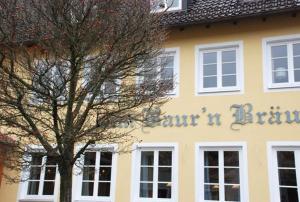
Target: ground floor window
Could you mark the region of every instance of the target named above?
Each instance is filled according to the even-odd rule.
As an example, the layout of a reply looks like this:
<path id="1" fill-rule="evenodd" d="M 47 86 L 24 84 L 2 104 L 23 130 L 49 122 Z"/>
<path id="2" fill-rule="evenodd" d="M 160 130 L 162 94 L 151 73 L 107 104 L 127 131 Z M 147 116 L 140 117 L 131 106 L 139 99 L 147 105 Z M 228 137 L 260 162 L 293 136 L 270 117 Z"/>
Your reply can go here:
<path id="1" fill-rule="evenodd" d="M 31 149 L 31 151 L 23 158 L 29 162 L 29 166 L 24 167 L 24 170 L 22 174 L 22 179 L 24 182 L 20 184 L 20 199 L 37 200 L 43 199 L 48 200 L 54 200 L 57 185 L 59 184 L 57 179 L 58 169 L 56 162 L 53 157 L 47 156 L 39 149 Z"/>
<path id="2" fill-rule="evenodd" d="M 75 182 L 75 198 L 79 200 L 90 201 L 88 200 L 113 201 L 114 195 L 115 184 L 116 172 L 116 157 L 117 153 L 115 145 L 96 145 L 87 149 L 80 160 L 79 167 L 80 168 L 76 168 L 79 173 Z"/>
<path id="3" fill-rule="evenodd" d="M 235 144 L 230 145 L 218 143 L 205 143 L 197 146 L 197 152 L 196 169 L 197 177 L 197 201 L 202 202 L 210 201 L 229 202 L 243 202 L 247 201 L 246 180 L 247 179 L 245 170 L 246 168 L 246 163 L 245 146 L 242 144 L 237 145 Z"/>
<path id="4" fill-rule="evenodd" d="M 269 162 L 270 176 L 271 198 L 273 197 L 272 201 L 277 202 L 299 202 L 300 196 L 299 184 L 300 182 L 300 144 L 294 143 L 272 143 L 269 148 Z"/>
<path id="5" fill-rule="evenodd" d="M 139 144 L 134 152 L 133 163 L 133 197 L 135 202 L 140 202 L 147 201 L 151 202 L 164 201 L 175 201 L 177 197 L 177 145 L 147 144 Z"/>

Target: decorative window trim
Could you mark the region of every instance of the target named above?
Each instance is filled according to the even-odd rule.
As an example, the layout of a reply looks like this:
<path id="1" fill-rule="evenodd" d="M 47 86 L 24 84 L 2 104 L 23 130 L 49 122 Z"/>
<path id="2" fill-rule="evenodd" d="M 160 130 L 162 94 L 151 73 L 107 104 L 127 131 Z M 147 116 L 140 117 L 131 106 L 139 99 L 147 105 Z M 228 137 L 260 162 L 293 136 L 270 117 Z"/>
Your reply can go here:
<path id="1" fill-rule="evenodd" d="M 267 146 L 268 164 L 269 185 L 270 197 L 270 201 L 275 202 L 280 202 L 279 182 L 278 178 L 277 163 L 276 151 L 280 149 L 281 150 L 290 150 L 288 151 L 295 150 L 300 150 L 300 141 L 292 141 L 294 142 L 288 141 L 273 141 L 271 142 L 267 142 Z M 297 171 L 297 174 L 299 177 L 300 167 L 296 167 Z"/>
<path id="2" fill-rule="evenodd" d="M 87 147 L 87 150 L 93 150 L 97 151 L 102 150 L 108 150 L 113 152 L 112 158 L 111 175 L 111 180 L 110 195 L 109 197 L 91 196 L 81 196 L 82 182 L 82 172 L 81 168 L 75 166 L 74 168 L 75 174 L 76 174 L 73 178 L 73 190 L 72 190 L 74 202 L 86 202 L 91 201 L 96 202 L 113 202 L 115 201 L 116 189 L 117 166 L 117 162 L 118 154 L 116 152 L 118 148 L 117 144 L 95 144 L 97 145 Z M 77 151 L 85 145 L 81 144 L 76 146 L 76 151 Z M 83 160 L 79 159 L 78 162 L 79 165 L 83 165 L 81 161 Z"/>
<path id="3" fill-rule="evenodd" d="M 263 60 L 263 72 L 264 88 L 264 92 L 274 92 L 291 91 L 295 91 L 299 90 L 300 86 L 300 82 L 289 83 L 275 84 L 272 83 L 272 79 L 271 70 L 272 70 L 271 63 L 271 59 L 270 44 L 279 44 L 281 43 L 286 44 L 290 42 L 296 41 L 300 42 L 300 34 L 295 34 L 293 35 L 287 35 L 272 37 L 263 38 L 262 40 Z M 289 64 L 291 59 L 290 57 L 289 57 L 288 56 Z"/>
<path id="4" fill-rule="evenodd" d="M 179 0 L 179 6 L 177 7 L 164 8 L 153 10 L 151 8 L 151 13 L 156 13 L 165 11 L 170 12 L 168 11 L 173 11 L 182 10 L 183 5 L 183 1 L 182 3 L 183 0 Z M 167 0 L 164 0 L 164 5 L 167 6 Z"/>
<path id="5" fill-rule="evenodd" d="M 178 202 L 178 165 L 178 157 L 179 159 L 178 152 L 178 144 L 176 143 L 141 143 L 139 144 L 134 144 L 133 147 L 132 157 L 131 170 L 131 202 Z M 139 192 L 138 187 L 139 189 L 139 177 L 141 177 L 136 174 L 141 173 L 137 170 L 139 170 L 141 166 L 136 163 L 139 162 L 140 153 L 141 149 L 150 150 L 171 149 L 173 150 L 173 154 L 172 158 L 175 162 L 172 162 L 172 182 L 173 186 L 172 193 L 172 198 L 170 199 L 160 199 L 144 198 L 146 199 L 141 198 L 137 195 Z"/>
<path id="6" fill-rule="evenodd" d="M 244 92 L 244 64 L 243 41 L 231 41 L 233 42 L 216 43 L 196 45 L 195 48 L 195 95 L 197 96 L 216 95 L 219 95 L 243 94 Z M 203 63 L 202 63 L 200 54 L 204 51 L 219 51 L 223 49 L 227 49 L 229 48 L 235 48 L 237 52 L 236 53 L 236 79 L 237 85 L 234 87 L 219 87 L 208 89 L 204 89 L 201 84 L 202 79 L 203 75 Z"/>
<path id="7" fill-rule="evenodd" d="M 180 72 L 180 58 L 179 60 L 180 54 L 180 48 L 178 47 L 174 47 L 172 48 L 166 48 L 162 50 L 162 54 L 159 56 L 158 57 L 162 56 L 173 55 L 174 55 L 174 69 L 173 73 L 174 81 L 174 89 L 171 91 L 167 93 L 167 96 L 174 98 L 179 96 L 179 92 Z M 137 77 L 136 80 L 136 85 L 138 86 L 143 82 L 143 78 L 139 77 Z"/>
<path id="8" fill-rule="evenodd" d="M 238 149 L 240 152 L 241 159 L 240 164 L 241 173 L 240 177 L 241 193 L 241 202 L 249 202 L 248 181 L 248 169 L 247 150 L 247 146 L 246 142 L 203 142 L 199 143 L 196 143 L 195 146 L 195 198 L 195 202 L 204 202 L 204 201 L 201 197 L 205 196 L 204 195 L 204 191 L 202 187 L 202 183 L 204 179 L 203 175 L 200 173 L 202 168 L 203 168 L 203 164 L 200 160 L 201 155 L 204 149 L 212 150 L 214 149 L 218 150 L 223 149 L 223 150 L 227 148 L 230 149 L 234 149 L 234 150 Z M 200 167 L 200 172 L 199 170 Z"/>
<path id="9" fill-rule="evenodd" d="M 33 201 L 40 202 L 58 202 L 58 198 L 59 188 L 60 175 L 59 174 L 58 169 L 56 169 L 55 184 L 54 190 L 54 194 L 50 196 L 48 195 L 29 195 L 27 194 L 28 186 L 28 181 L 20 182 L 19 185 L 17 201 L 28 202 L 35 202 Z M 28 150 L 36 151 L 36 153 L 41 153 L 39 152 L 44 151 L 44 148 L 42 146 L 34 145 L 29 145 L 28 148 Z M 21 173 L 22 178 L 23 177 L 29 174 L 28 171 L 24 171 L 24 169 Z"/>

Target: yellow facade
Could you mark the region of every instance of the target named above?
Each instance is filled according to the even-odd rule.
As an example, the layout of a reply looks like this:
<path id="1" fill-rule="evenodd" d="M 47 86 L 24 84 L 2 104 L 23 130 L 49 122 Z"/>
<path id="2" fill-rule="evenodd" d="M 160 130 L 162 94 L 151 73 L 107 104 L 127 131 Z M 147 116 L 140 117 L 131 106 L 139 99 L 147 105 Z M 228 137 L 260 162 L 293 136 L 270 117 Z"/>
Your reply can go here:
<path id="1" fill-rule="evenodd" d="M 237 24 L 230 22 L 213 24 L 209 27 L 202 25 L 189 26 L 181 29 L 175 28 L 170 32 L 170 36 L 166 44 L 167 48 L 179 47 L 180 51 L 179 60 L 179 95 L 164 106 L 163 110 L 166 114 L 175 115 L 185 115 L 200 114 L 198 126 L 178 127 L 157 127 L 143 130 L 137 130 L 133 133 L 145 143 L 158 143 L 165 142 L 178 143 L 179 147 L 178 172 L 178 202 L 194 202 L 196 193 L 195 182 L 195 144 L 203 142 L 246 142 L 247 146 L 248 168 L 248 184 L 249 202 L 270 202 L 269 180 L 267 146 L 268 141 L 300 141 L 300 125 L 295 123 L 289 124 L 282 117 L 282 124 L 272 124 L 266 123 L 262 125 L 258 124 L 255 116 L 255 112 L 270 112 L 272 107 L 280 107 L 280 112 L 300 110 L 300 93 L 299 89 L 284 91 L 265 92 L 264 88 L 262 39 L 269 37 L 300 34 L 300 16 L 281 15 L 267 18 L 265 22 L 260 18 L 238 20 Z M 242 41 L 244 56 L 244 93 L 234 94 L 195 95 L 195 45 L 229 42 L 231 41 Z M 130 202 L 131 188 L 131 154 L 119 154 L 117 161 L 116 194 L 115 202 Z M 232 130 L 231 125 L 234 120 L 233 111 L 229 107 L 234 104 L 245 104 L 250 102 L 253 106 L 254 123 L 235 126 L 240 130 Z M 9 185 L 4 182 L 0 188 L 0 202 L 17 202 L 18 184 Z M 207 121 L 207 113 L 221 113 L 221 126 L 208 126 Z M 207 112 L 203 112 L 204 106 Z"/>

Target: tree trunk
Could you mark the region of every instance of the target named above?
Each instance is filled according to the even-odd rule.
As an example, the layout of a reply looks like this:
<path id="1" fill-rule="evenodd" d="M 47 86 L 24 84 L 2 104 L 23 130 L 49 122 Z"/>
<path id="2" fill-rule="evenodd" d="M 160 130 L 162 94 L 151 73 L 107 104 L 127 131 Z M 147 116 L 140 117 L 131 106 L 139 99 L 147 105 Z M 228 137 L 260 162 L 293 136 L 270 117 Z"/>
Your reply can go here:
<path id="1" fill-rule="evenodd" d="M 59 170 L 60 172 L 60 202 L 72 202 L 72 167 L 71 165 L 69 166 L 60 166 Z"/>

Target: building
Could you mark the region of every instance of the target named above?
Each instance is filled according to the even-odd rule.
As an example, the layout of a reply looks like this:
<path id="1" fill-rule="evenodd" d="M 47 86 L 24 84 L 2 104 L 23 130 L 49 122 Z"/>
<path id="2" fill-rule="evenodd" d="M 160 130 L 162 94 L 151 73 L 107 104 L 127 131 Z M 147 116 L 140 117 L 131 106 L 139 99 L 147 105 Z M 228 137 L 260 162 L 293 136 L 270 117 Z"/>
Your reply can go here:
<path id="1" fill-rule="evenodd" d="M 213 0 L 209 1 L 199 0 L 175 0 L 164 22 L 171 28 L 170 36 L 166 44 L 167 57 L 169 61 L 170 77 L 175 77 L 176 87 L 171 94 L 173 98 L 163 109 L 166 113 L 161 125 L 134 132 L 144 142 L 133 145 L 134 151 L 129 154 L 116 154 L 96 150 L 85 155 L 85 169 L 99 169 L 103 174 L 90 177 L 79 175 L 74 176 L 74 201 L 145 202 L 189 202 L 220 201 L 263 202 L 298 202 L 300 198 L 300 105 L 298 100 L 300 97 L 300 0 Z M 29 201 L 57 201 L 58 188 L 57 183 L 58 175 L 50 161 L 37 155 L 35 167 L 38 171 L 43 162 L 49 161 L 36 178 L 19 185 L 9 185 L 2 183 L 0 190 L 0 202 Z M 148 115 L 154 117 L 160 115 L 158 110 Z M 42 184 L 48 189 L 43 189 L 36 184 Z"/>

